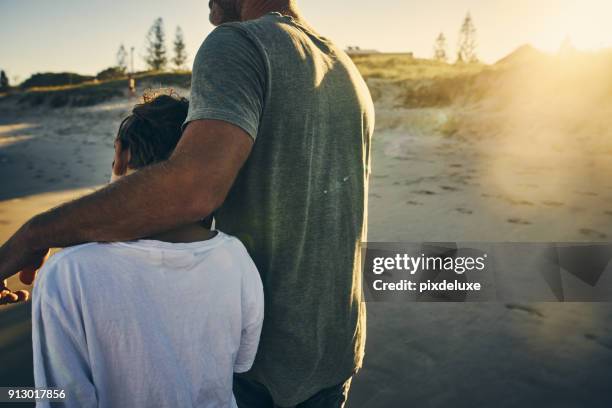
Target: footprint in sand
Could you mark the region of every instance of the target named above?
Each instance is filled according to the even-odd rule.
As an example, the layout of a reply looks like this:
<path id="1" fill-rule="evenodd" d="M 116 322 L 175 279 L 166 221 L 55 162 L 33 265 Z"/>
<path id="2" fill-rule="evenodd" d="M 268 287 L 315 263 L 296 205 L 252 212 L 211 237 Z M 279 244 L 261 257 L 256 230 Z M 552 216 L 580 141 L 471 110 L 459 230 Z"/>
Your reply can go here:
<path id="1" fill-rule="evenodd" d="M 604 214 L 610 216 L 612 216 L 612 211 L 605 211 Z"/>
<path id="2" fill-rule="evenodd" d="M 424 204 L 417 201 L 409 200 L 405 202 L 409 205 L 420 206 Z"/>
<path id="3" fill-rule="evenodd" d="M 542 204 L 546 206 L 553 207 L 560 207 L 566 205 L 562 202 L 552 201 L 542 201 Z"/>
<path id="4" fill-rule="evenodd" d="M 594 334 L 590 333 L 585 333 L 584 336 L 587 339 L 593 341 L 606 348 L 612 350 L 612 339 L 608 340 L 601 339 L 600 337 Z"/>
<path id="5" fill-rule="evenodd" d="M 507 222 L 514 224 L 523 225 L 528 225 L 532 224 L 530 221 L 514 217 L 516 218 L 511 218 L 507 219 Z"/>
<path id="6" fill-rule="evenodd" d="M 460 207 L 461 208 L 456 208 L 455 210 L 462 214 L 464 214 L 468 215 L 473 214 L 473 211 L 469 209 Z"/>
<path id="7" fill-rule="evenodd" d="M 440 186 L 441 189 L 447 191 L 460 191 L 460 189 L 456 187 L 448 186 Z"/>
<path id="8" fill-rule="evenodd" d="M 587 228 L 583 228 L 579 230 L 580 233 L 588 237 L 593 238 L 603 239 L 607 238 L 607 235 L 601 232 L 591 229 Z"/>
<path id="9" fill-rule="evenodd" d="M 9 225 L 10 223 L 10 222 L 6 220 L 1 220 L 0 218 L 0 225 Z"/>
<path id="10" fill-rule="evenodd" d="M 455 168 L 459 168 L 463 167 L 463 165 L 458 163 L 454 163 L 450 165 L 450 167 Z"/>
<path id="11" fill-rule="evenodd" d="M 532 206 L 535 204 L 527 200 L 523 200 L 510 198 L 507 198 L 507 200 L 510 204 L 517 205 Z"/>
<path id="12" fill-rule="evenodd" d="M 369 196 L 375 198 L 382 198 L 382 196 L 378 195 L 380 194 L 370 193 Z"/>
<path id="13" fill-rule="evenodd" d="M 510 310 L 514 311 L 518 311 L 528 313 L 528 314 L 542 318 L 544 317 L 544 314 L 539 310 L 531 306 L 519 304 L 509 303 L 510 304 L 505 304 L 505 307 Z"/>
<path id="14" fill-rule="evenodd" d="M 428 190 L 416 190 L 418 191 L 413 191 L 413 193 L 421 195 L 436 195 L 436 192 L 435 192 Z"/>
<path id="15" fill-rule="evenodd" d="M 589 196 L 598 196 L 598 193 L 592 192 L 586 192 L 576 191 L 577 194 Z"/>

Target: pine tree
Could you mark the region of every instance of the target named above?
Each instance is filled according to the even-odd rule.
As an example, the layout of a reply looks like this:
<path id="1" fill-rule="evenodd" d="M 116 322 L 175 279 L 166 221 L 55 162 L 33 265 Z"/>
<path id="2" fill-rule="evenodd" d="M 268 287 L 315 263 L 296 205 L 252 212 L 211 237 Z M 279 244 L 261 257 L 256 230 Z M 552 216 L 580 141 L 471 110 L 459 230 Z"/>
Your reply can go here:
<path id="1" fill-rule="evenodd" d="M 117 66 L 119 70 L 124 74 L 127 70 L 127 57 L 128 55 L 126 50 L 123 44 L 121 44 L 117 52 L 116 58 L 117 60 Z"/>
<path id="2" fill-rule="evenodd" d="M 0 72 L 0 90 L 5 90 L 9 88 L 9 80 L 4 70 L 3 70 L 1 71 Z"/>
<path id="3" fill-rule="evenodd" d="M 167 53 L 165 43 L 165 35 L 163 27 L 163 18 L 157 18 L 149 30 L 147 37 L 147 54 L 144 59 L 148 67 L 152 70 L 158 71 L 164 69 L 167 63 Z"/>
<path id="4" fill-rule="evenodd" d="M 448 59 L 446 48 L 447 48 L 445 35 L 441 32 L 436 39 L 434 47 L 434 60 L 442 62 L 446 62 Z"/>
<path id="5" fill-rule="evenodd" d="M 476 29 L 469 11 L 464 20 L 460 30 L 458 47 L 457 62 L 472 63 L 478 62 L 476 51 L 477 44 L 476 39 Z"/>
<path id="6" fill-rule="evenodd" d="M 172 60 L 177 69 L 183 69 L 188 57 L 186 51 L 186 46 L 184 40 L 183 32 L 180 26 L 177 26 L 175 34 L 174 45 L 174 56 Z"/>

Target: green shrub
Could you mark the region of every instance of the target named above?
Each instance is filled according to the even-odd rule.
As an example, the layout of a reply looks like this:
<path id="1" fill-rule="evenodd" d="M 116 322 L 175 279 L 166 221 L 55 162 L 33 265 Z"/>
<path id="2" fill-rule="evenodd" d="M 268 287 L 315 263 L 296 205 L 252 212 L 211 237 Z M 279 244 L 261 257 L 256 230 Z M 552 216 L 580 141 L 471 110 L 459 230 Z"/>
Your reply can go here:
<path id="1" fill-rule="evenodd" d="M 85 76 L 74 73 L 62 72 L 64 73 L 38 73 L 33 75 L 21 84 L 21 88 L 46 87 L 56 86 L 77 85 L 91 80 L 94 78 L 90 76 Z"/>

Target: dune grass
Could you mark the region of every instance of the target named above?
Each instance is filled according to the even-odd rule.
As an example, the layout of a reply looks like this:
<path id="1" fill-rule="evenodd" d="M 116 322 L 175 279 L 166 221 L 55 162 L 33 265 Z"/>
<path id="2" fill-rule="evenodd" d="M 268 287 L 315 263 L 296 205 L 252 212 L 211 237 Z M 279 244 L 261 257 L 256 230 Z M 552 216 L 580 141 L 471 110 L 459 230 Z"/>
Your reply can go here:
<path id="1" fill-rule="evenodd" d="M 105 102 L 113 98 L 128 95 L 128 77 L 105 81 L 91 81 L 76 85 L 45 87 L 34 87 L 21 92 L 13 92 L 4 96 L 4 98 L 16 98 L 19 104 L 31 106 L 40 106 L 44 105 L 54 108 L 70 106 L 78 107 L 94 105 Z M 180 72 L 148 72 L 139 74 L 135 76 L 137 86 L 151 88 L 174 87 L 189 88 L 191 81 L 191 72 L 187 71 Z"/>
<path id="2" fill-rule="evenodd" d="M 449 78 L 453 78 L 463 76 L 470 76 L 480 72 L 487 66 L 482 64 L 451 64 L 425 59 L 418 59 L 413 57 L 408 54 L 390 54 L 383 53 L 379 54 L 351 55 L 351 57 L 365 79 L 383 79 L 393 81 L 401 81 Z"/>
<path id="3" fill-rule="evenodd" d="M 352 59 L 368 84 L 375 100 L 380 96 L 380 89 L 376 89 L 378 84 L 384 83 L 386 88 L 390 86 L 397 88 L 399 92 L 397 104 L 402 107 L 411 108 L 446 107 L 460 100 L 474 100 L 482 97 L 482 89 L 476 93 L 478 79 L 482 73 L 493 68 L 483 64 L 452 64 L 425 59 L 418 59 L 406 54 L 369 54 L 367 55 L 353 55 Z"/>
<path id="4" fill-rule="evenodd" d="M 446 106 L 467 95 L 471 97 L 478 96 L 470 91 L 480 73 L 488 67 L 480 64 L 450 64 L 423 59 L 416 59 L 407 54 L 370 54 L 368 55 L 352 55 L 353 60 L 368 83 L 375 98 L 377 92 L 371 81 L 382 81 L 396 85 L 402 91 L 401 105 L 408 107 L 433 107 Z M 12 92 L 2 98 L 17 98 L 18 103 L 30 106 L 48 106 L 52 108 L 90 106 L 104 102 L 116 97 L 126 96 L 128 92 L 127 77 L 105 81 L 91 81 L 75 85 L 31 88 L 20 92 Z M 148 72 L 137 74 L 135 78 L 138 87 L 153 88 L 175 87 L 190 88 L 191 76 L 190 70 L 181 72 Z"/>

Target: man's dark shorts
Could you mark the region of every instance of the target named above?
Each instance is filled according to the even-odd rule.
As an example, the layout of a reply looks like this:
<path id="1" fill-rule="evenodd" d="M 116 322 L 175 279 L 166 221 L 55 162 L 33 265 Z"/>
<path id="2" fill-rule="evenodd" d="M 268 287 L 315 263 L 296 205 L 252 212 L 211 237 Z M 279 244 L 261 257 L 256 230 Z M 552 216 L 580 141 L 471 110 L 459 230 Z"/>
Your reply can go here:
<path id="1" fill-rule="evenodd" d="M 238 408 L 282 408 L 273 402 L 271 395 L 263 385 L 257 382 L 234 375 L 233 391 L 237 402 Z M 284 408 L 343 408 L 347 399 L 352 377 L 342 383 L 322 390 L 307 400 L 292 407 L 281 407 Z"/>

